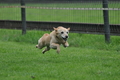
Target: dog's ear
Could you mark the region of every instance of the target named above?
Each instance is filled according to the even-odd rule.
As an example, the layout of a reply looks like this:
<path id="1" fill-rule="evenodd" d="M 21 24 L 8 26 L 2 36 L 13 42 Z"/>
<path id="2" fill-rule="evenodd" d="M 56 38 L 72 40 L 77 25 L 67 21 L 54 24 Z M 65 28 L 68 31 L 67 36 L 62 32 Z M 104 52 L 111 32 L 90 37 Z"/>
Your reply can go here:
<path id="1" fill-rule="evenodd" d="M 57 28 L 53 27 L 53 28 L 57 33 Z"/>
<path id="2" fill-rule="evenodd" d="M 66 28 L 69 30 L 70 30 L 70 28 Z"/>

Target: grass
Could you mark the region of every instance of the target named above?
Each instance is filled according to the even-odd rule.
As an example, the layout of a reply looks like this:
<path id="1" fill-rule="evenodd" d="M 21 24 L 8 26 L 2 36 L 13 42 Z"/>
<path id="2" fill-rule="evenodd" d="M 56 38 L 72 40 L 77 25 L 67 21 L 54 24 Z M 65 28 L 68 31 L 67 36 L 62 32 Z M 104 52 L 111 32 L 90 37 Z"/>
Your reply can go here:
<path id="1" fill-rule="evenodd" d="M 64 49 L 61 45 L 61 50 L 60 54 L 57 54 L 56 51 L 51 49 L 49 52 L 47 52 L 43 55 L 40 50 L 35 48 L 35 46 L 39 37 L 45 33 L 44 31 L 32 31 L 28 30 L 26 35 L 21 35 L 21 31 L 19 30 L 14 30 L 0 29 L 0 57 L 1 55 L 0 62 L 0 70 L 1 68 L 0 76 L 0 80 L 34 80 L 32 79 L 41 80 L 90 80 L 119 80 L 120 68 L 120 41 L 120 37 L 118 36 L 111 36 L 111 43 L 109 44 L 105 44 L 104 41 L 104 37 L 103 35 L 99 35 L 83 34 L 70 33 L 69 44 L 70 42 L 70 47 Z"/>
<path id="2" fill-rule="evenodd" d="M 55 10 L 39 9 L 33 9 L 27 8 L 26 11 L 26 19 L 29 21 L 56 21 L 69 22 L 73 22 L 90 23 L 103 23 L 103 11 L 99 10 Z M 26 4 L 26 6 L 31 6 L 48 7 L 60 7 L 64 8 L 62 7 L 69 8 L 102 8 L 102 3 L 68 3 L 70 4 L 65 3 L 59 4 L 61 3 L 56 3 L 52 4 Z M 21 20 L 21 12 L 20 8 L 1 8 L 1 12 L 0 19 L 5 20 Z M 113 10 L 109 11 L 110 20 L 110 24 L 119 24 L 119 17 L 120 11 L 111 11 Z M 120 8 L 119 3 L 118 1 L 118 3 L 112 2 L 114 3 L 110 3 L 109 6 L 111 8 Z M 19 5 L 21 4 L 8 4 L 2 3 L 4 4 L 0 4 L 0 6 L 2 6 Z M 5 14 L 2 14 L 3 13 Z"/>
<path id="3" fill-rule="evenodd" d="M 84 48 L 97 49 L 113 50 L 118 50 L 120 49 L 120 45 L 117 43 L 120 43 L 120 39 L 119 36 L 111 36 L 111 43 L 109 44 L 105 44 L 104 35 L 98 35 L 86 34 L 73 33 L 69 34 L 69 36 L 70 38 L 68 40 L 70 44 L 71 47 L 80 47 Z M 17 30 L 16 32 L 16 30 L 12 30 L 0 29 L 0 37 L 1 35 L 0 39 L 3 41 L 7 41 L 22 42 L 34 44 L 37 44 L 38 39 L 45 33 L 50 33 L 50 31 L 41 31 L 31 30 L 27 31 L 27 34 L 25 35 L 21 35 L 21 30 Z M 94 46 L 93 44 L 94 42 Z"/>

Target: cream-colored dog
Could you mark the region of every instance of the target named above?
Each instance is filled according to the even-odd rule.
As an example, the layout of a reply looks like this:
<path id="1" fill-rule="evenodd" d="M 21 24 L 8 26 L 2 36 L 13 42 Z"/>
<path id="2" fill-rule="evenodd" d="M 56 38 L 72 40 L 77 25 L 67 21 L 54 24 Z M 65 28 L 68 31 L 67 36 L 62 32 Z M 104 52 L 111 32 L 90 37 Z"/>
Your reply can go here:
<path id="1" fill-rule="evenodd" d="M 38 40 L 38 45 L 36 45 L 36 48 L 42 49 L 43 47 L 47 47 L 42 51 L 43 55 L 45 52 L 50 50 L 50 48 L 55 49 L 57 49 L 57 53 L 61 52 L 60 51 L 60 47 L 61 43 L 64 47 L 68 47 L 69 45 L 67 41 L 67 40 L 69 36 L 68 36 L 70 28 L 65 28 L 61 26 L 60 26 L 56 28 L 53 27 L 54 31 L 53 30 L 50 34 L 46 33 Z"/>

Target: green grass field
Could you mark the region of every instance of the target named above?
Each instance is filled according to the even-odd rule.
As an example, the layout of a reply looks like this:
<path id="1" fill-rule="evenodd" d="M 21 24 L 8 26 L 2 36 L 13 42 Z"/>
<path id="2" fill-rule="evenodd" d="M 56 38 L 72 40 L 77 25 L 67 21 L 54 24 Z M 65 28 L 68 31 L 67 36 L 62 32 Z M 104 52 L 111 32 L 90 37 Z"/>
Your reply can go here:
<path id="1" fill-rule="evenodd" d="M 29 21 L 51 21 L 68 22 L 73 22 L 90 23 L 103 23 L 103 11 L 99 10 L 56 10 L 40 9 L 35 9 L 27 8 L 26 11 L 26 19 Z M 43 7 L 52 7 L 69 8 L 102 8 L 102 3 L 68 3 L 70 4 L 66 3 L 59 4 L 61 3 L 47 4 L 30 4 L 26 3 L 26 6 L 30 6 Z M 0 20 L 21 20 L 21 9 L 19 8 L 1 8 L 0 13 L 1 13 L 0 18 Z M 120 12 L 120 11 L 115 11 L 111 10 L 110 12 L 109 10 L 109 16 L 110 16 L 109 18 L 110 24 L 119 24 L 120 18 L 119 19 L 120 15 L 119 16 Z M 119 2 L 117 3 L 113 2 L 109 4 L 109 7 L 112 8 L 120 8 Z M 0 4 L 0 6 L 20 6 L 20 4 Z"/>
<path id="2" fill-rule="evenodd" d="M 61 50 L 60 54 L 57 54 L 56 51 L 51 49 L 50 51 L 43 54 L 40 52 L 43 50 L 36 49 L 35 46 L 37 44 L 37 40 L 45 33 L 46 33 L 45 31 L 41 31 L 29 30 L 26 35 L 21 35 L 21 30 L 14 30 L 0 29 L 0 57 L 1 55 L 0 62 L 0 80 L 34 80 L 32 79 L 39 80 L 119 80 L 120 76 L 120 37 L 118 36 L 111 36 L 111 43 L 109 44 L 104 43 L 104 35 L 100 35 L 84 34 L 70 33 L 70 37 L 68 41 L 70 43 L 70 47 L 64 49 L 61 45 Z"/>

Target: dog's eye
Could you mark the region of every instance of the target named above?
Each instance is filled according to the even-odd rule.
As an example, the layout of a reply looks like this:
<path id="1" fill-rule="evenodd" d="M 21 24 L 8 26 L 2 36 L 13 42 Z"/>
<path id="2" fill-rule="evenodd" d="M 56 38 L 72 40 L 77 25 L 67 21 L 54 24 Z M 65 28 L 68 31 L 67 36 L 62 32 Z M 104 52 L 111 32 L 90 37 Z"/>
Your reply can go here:
<path id="1" fill-rule="evenodd" d="M 67 34 L 69 33 L 67 32 L 66 32 Z"/>
<path id="2" fill-rule="evenodd" d="M 62 35 L 64 32 L 61 32 Z"/>

